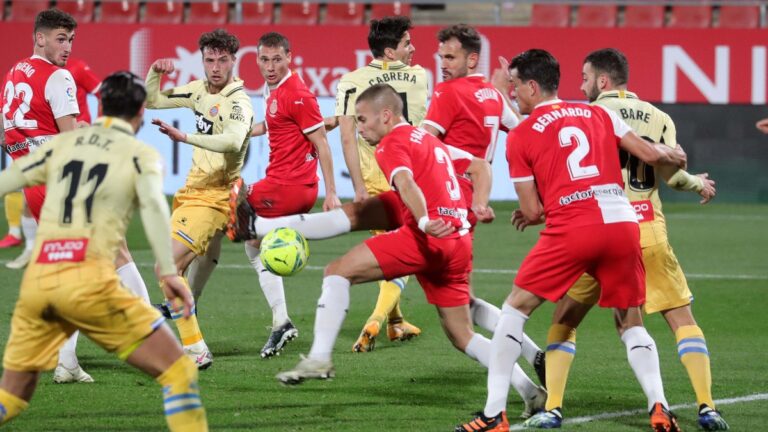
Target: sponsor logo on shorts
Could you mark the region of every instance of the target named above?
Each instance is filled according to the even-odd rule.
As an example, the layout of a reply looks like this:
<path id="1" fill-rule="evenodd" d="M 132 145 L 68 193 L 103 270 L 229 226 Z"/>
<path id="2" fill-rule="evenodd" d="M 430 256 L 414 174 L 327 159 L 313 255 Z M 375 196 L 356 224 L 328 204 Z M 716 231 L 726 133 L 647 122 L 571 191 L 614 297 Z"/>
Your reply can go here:
<path id="1" fill-rule="evenodd" d="M 41 247 L 37 262 L 42 264 L 62 262 L 79 262 L 84 261 L 87 249 L 88 241 L 87 237 L 86 238 L 72 239 L 48 240 L 44 241 Z"/>
<path id="2" fill-rule="evenodd" d="M 644 200 L 640 201 L 632 201 L 631 204 L 637 216 L 638 222 L 648 222 L 654 220 L 654 211 L 652 203 L 650 200 Z"/>

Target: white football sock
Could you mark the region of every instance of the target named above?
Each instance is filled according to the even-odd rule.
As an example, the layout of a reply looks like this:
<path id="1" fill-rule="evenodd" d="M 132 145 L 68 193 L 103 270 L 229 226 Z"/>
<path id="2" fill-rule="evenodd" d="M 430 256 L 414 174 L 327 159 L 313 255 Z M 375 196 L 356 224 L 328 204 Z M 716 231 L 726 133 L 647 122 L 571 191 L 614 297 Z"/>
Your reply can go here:
<path id="1" fill-rule="evenodd" d="M 470 311 L 473 321 L 473 323 L 486 330 L 493 332 L 497 324 L 501 311 L 498 307 L 480 298 L 473 298 Z M 522 355 L 529 364 L 533 365 L 537 352 L 541 351 L 539 347 L 525 334 L 523 336 Z"/>
<path id="2" fill-rule="evenodd" d="M 259 249 L 251 246 L 246 242 L 245 247 L 246 253 L 250 260 L 251 264 L 257 272 L 260 286 L 269 305 L 272 311 L 273 318 L 272 323 L 273 328 L 281 325 L 289 320 L 282 278 L 272 273 L 264 267 L 259 256 Z"/>
<path id="3" fill-rule="evenodd" d="M 256 223 L 256 233 L 260 239 L 273 229 L 283 227 L 289 227 L 299 232 L 306 238 L 310 240 L 326 239 L 350 232 L 351 228 L 350 220 L 341 208 L 329 211 L 307 214 L 302 214 L 273 218 L 268 218 L 258 217 Z"/>
<path id="4" fill-rule="evenodd" d="M 222 234 L 219 231 L 210 241 L 205 255 L 196 257 L 190 264 L 187 270 L 187 279 L 196 304 L 202 293 L 212 273 L 217 266 L 221 250 L 221 242 Z"/>
<path id="5" fill-rule="evenodd" d="M 18 239 L 22 239 L 22 235 L 21 226 L 10 226 L 9 229 L 8 233 Z"/>
<path id="6" fill-rule="evenodd" d="M 309 358 L 324 361 L 330 361 L 333 347 L 346 315 L 350 301 L 350 281 L 340 276 L 332 275 L 324 277 L 322 287 L 322 294 L 318 301 L 315 320 L 313 344 L 309 353 Z"/>
<path id="7" fill-rule="evenodd" d="M 478 361 L 483 367 L 488 368 L 489 364 L 491 347 L 491 341 L 482 335 L 475 333 L 465 348 L 465 353 L 471 358 Z M 515 363 L 511 378 L 510 383 L 524 400 L 529 400 L 537 395 L 538 388 L 517 363 Z"/>
<path id="8" fill-rule="evenodd" d="M 135 263 L 134 262 L 130 262 L 117 269 L 118 275 L 123 285 L 127 288 L 134 294 L 144 299 L 147 303 L 151 303 L 147 288 Z"/>
<path id="9" fill-rule="evenodd" d="M 58 364 L 62 365 L 66 368 L 71 370 L 77 368 L 79 364 L 76 354 L 76 350 L 79 333 L 79 331 L 75 331 L 67 340 L 60 350 Z"/>
<path id="10" fill-rule="evenodd" d="M 502 308 L 502 312 L 492 340 L 487 383 L 488 393 L 484 413 L 487 417 L 494 417 L 506 409 L 509 386 L 516 363 L 521 354 L 523 337 L 523 328 L 528 317 L 516 309 L 505 303 Z"/>
<path id="11" fill-rule="evenodd" d="M 634 326 L 625 331 L 621 337 L 622 342 L 626 345 L 628 360 L 642 389 L 648 400 L 648 410 L 650 410 L 656 402 L 661 402 L 664 406 L 668 408 L 668 404 L 665 397 L 660 372 L 658 353 L 655 346 L 655 342 L 643 326 Z"/>
<path id="12" fill-rule="evenodd" d="M 23 216 L 22 214 L 21 222 L 22 230 L 24 235 L 25 241 L 25 250 L 32 250 L 34 247 L 35 239 L 38 226 L 37 223 L 33 217 Z"/>

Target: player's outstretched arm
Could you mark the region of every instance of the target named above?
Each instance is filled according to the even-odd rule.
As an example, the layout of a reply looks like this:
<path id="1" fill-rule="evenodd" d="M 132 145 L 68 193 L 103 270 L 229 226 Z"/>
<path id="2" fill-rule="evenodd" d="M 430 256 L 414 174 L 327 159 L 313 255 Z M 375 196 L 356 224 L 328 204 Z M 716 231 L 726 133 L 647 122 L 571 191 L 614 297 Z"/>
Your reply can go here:
<path id="1" fill-rule="evenodd" d="M 422 191 L 414 180 L 410 171 L 402 170 L 395 173 L 392 182 L 396 188 L 403 202 L 418 222 L 418 227 L 427 234 L 439 238 L 452 234 L 456 230 L 453 226 L 441 219 L 429 219 L 426 205 L 426 201 Z"/>
<path id="2" fill-rule="evenodd" d="M 45 183 L 47 176 L 47 164 L 45 163 L 51 156 L 57 139 L 56 138 L 45 143 L 35 151 L 23 156 L 15 161 L 6 169 L 0 173 L 0 198 L 6 194 L 20 189 L 23 187 L 37 185 Z"/>
<path id="3" fill-rule="evenodd" d="M 329 132 L 333 130 L 337 127 L 338 127 L 340 123 L 339 118 L 342 116 L 331 116 L 327 117 L 324 117 L 324 126 L 326 130 L 326 132 Z"/>
<path id="4" fill-rule="evenodd" d="M 341 203 L 336 194 L 333 166 L 333 162 L 324 127 L 319 127 L 306 135 L 307 137 L 317 150 L 319 162 L 322 174 L 325 188 L 325 198 L 323 204 L 323 210 L 326 211 L 341 207 Z"/>
<path id="5" fill-rule="evenodd" d="M 265 121 L 262 121 L 258 123 L 255 123 L 252 125 L 250 137 L 256 137 L 265 135 L 267 131 L 266 125 Z"/>
<path id="6" fill-rule="evenodd" d="M 353 202 L 361 202 L 369 197 L 362 175 L 359 153 L 355 122 L 353 116 L 338 116 L 339 121 L 342 147 L 344 157 L 351 179 L 355 193 Z"/>
<path id="7" fill-rule="evenodd" d="M 162 75 L 171 73 L 176 69 L 172 59 L 167 58 L 157 60 L 153 63 L 148 72 L 145 83 L 147 94 L 147 108 L 154 109 L 160 109 L 184 107 L 193 108 L 194 102 L 190 83 L 188 84 L 163 91 L 160 90 Z"/>
<path id="8" fill-rule="evenodd" d="M 512 222 L 518 230 L 522 231 L 525 227 L 542 223 L 544 219 L 544 209 L 539 197 L 534 180 L 518 182 L 514 183 L 516 192 L 518 196 L 519 204 L 520 208 L 513 213 Z"/>
<path id="9" fill-rule="evenodd" d="M 634 131 L 630 131 L 621 138 L 620 144 L 621 148 L 629 152 L 648 164 L 653 166 L 662 165 L 676 166 L 684 169 L 687 161 L 687 156 L 681 147 L 672 148 L 663 144 L 651 143 L 640 137 Z"/>
<path id="10" fill-rule="evenodd" d="M 160 132 L 166 135 L 174 141 L 187 143 L 191 145 L 215 152 L 222 153 L 236 152 L 240 150 L 250 130 L 250 116 L 247 121 L 242 121 L 230 119 L 225 120 L 223 127 L 222 133 L 210 135 L 198 134 L 188 134 L 159 119 L 153 119 L 152 124 L 158 126 Z"/>
<path id="11" fill-rule="evenodd" d="M 474 190 L 472 200 L 472 209 L 478 219 L 482 223 L 491 223 L 495 218 L 495 214 L 493 210 L 489 205 L 489 200 L 492 183 L 492 172 L 490 163 L 483 159 L 479 158 L 473 158 L 466 172 L 472 182 Z"/>

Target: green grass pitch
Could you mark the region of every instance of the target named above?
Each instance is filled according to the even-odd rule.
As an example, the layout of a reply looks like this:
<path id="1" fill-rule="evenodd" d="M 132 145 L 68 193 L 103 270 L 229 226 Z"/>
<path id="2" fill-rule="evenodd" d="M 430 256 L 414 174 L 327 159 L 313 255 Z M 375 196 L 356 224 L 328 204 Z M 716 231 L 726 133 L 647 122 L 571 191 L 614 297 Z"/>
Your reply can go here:
<path id="1" fill-rule="evenodd" d="M 294 366 L 300 353 L 307 353 L 311 342 L 315 306 L 319 293 L 323 266 L 366 237 L 363 232 L 311 244 L 309 267 L 285 282 L 289 311 L 301 334 L 280 357 L 262 361 L 258 352 L 267 338 L 271 315 L 241 246 L 225 242 L 219 267 L 212 277 L 198 307 L 201 326 L 215 359 L 213 367 L 200 375 L 200 386 L 212 431 L 417 431 L 448 431 L 484 406 L 486 374 L 483 368 L 453 348 L 442 333 L 434 308 L 427 304 L 417 282 L 411 280 L 401 302 L 406 318 L 423 329 L 423 336 L 402 344 L 380 339 L 374 353 L 352 354 L 351 347 L 373 306 L 378 291 L 374 283 L 353 287 L 351 307 L 335 348 L 336 379 L 286 388 L 273 379 L 277 372 Z M 768 430 L 763 416 L 768 410 L 768 358 L 765 311 L 768 291 L 768 206 L 714 204 L 703 207 L 690 204 L 665 205 L 671 240 L 695 294 L 694 313 L 705 334 L 711 355 L 715 399 L 752 397 L 748 400 L 719 406 L 734 431 Z M 51 372 L 43 374 L 29 410 L 6 426 L 8 431 L 153 431 L 165 429 L 159 386 L 151 379 L 125 365 L 82 337 L 78 349 L 82 366 L 97 380 L 94 384 L 53 385 Z M 625 350 L 614 330 L 610 310 L 595 310 L 578 331 L 578 354 L 571 372 L 564 410 L 567 419 L 645 408 L 645 400 L 626 361 Z M 513 203 L 496 203 L 497 222 L 478 228 L 475 245 L 475 293 L 498 305 L 508 293 L 518 265 L 537 237 L 537 230 L 516 232 L 508 221 Z M 652 315 L 645 321 L 659 348 L 666 394 L 672 406 L 696 402 L 688 378 L 677 357 L 674 338 L 659 315 Z M 647 431 L 647 414 L 633 414 L 563 426 L 565 430 L 594 431 Z M 7 341 L 10 319 L 22 272 L 1 268 L 0 343 Z M 160 297 L 151 269 L 151 255 L 139 224 L 135 220 L 128 235 L 129 243 L 154 300 Z M 535 313 L 525 330 L 543 347 L 553 307 L 547 304 Z M 694 407 L 677 408 L 683 430 L 696 430 Z M 523 404 L 512 390 L 507 409 L 514 424 Z M 0 250 L 0 261 L 8 262 L 19 250 Z"/>

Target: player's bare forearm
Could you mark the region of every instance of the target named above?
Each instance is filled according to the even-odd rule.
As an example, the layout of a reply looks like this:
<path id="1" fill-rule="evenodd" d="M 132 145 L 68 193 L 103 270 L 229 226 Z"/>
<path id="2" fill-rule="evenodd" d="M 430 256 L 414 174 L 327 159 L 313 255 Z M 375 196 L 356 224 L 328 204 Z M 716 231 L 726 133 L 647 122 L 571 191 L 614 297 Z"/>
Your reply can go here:
<path id="1" fill-rule="evenodd" d="M 55 119 L 58 128 L 60 132 L 65 132 L 75 130 L 77 127 L 77 121 L 75 115 L 66 115 Z"/>
<path id="2" fill-rule="evenodd" d="M 421 190 L 415 182 L 410 172 L 404 171 L 399 171 L 394 175 L 393 182 L 403 202 L 417 221 L 423 217 L 427 216 L 426 200 Z"/>
<path id="3" fill-rule="evenodd" d="M 324 117 L 324 126 L 327 132 L 329 132 L 333 130 L 337 127 L 339 126 L 339 117 L 335 116 Z"/>
<path id="4" fill-rule="evenodd" d="M 252 127 L 250 135 L 251 137 L 255 137 L 262 136 L 266 134 L 266 125 L 265 121 L 261 121 L 263 122 L 256 123 L 252 125 Z"/>
<path id="5" fill-rule="evenodd" d="M 307 136 L 309 140 L 313 143 L 318 153 L 319 162 L 324 181 L 326 197 L 324 201 L 323 208 L 325 211 L 340 207 L 341 203 L 336 194 L 332 155 L 327 140 L 327 136 L 323 127 L 319 127 L 314 131 L 310 132 Z"/>
<path id="6" fill-rule="evenodd" d="M 492 172 L 490 164 L 486 160 L 474 157 L 467 170 L 467 173 L 471 179 L 474 191 L 473 194 L 473 205 L 478 204 L 487 206 L 492 186 Z"/>
<path id="7" fill-rule="evenodd" d="M 544 214 L 543 206 L 539 198 L 536 186 L 534 181 L 526 181 L 524 182 L 515 182 L 515 189 L 518 197 L 521 215 L 524 219 L 523 220 L 526 225 L 532 225 L 540 222 Z"/>
<path id="8" fill-rule="evenodd" d="M 340 116 L 339 120 L 342 148 L 343 154 L 347 167 L 355 192 L 355 202 L 361 201 L 368 197 L 367 191 L 362 174 L 360 163 L 360 159 L 355 125 L 353 117 L 349 116 Z"/>

